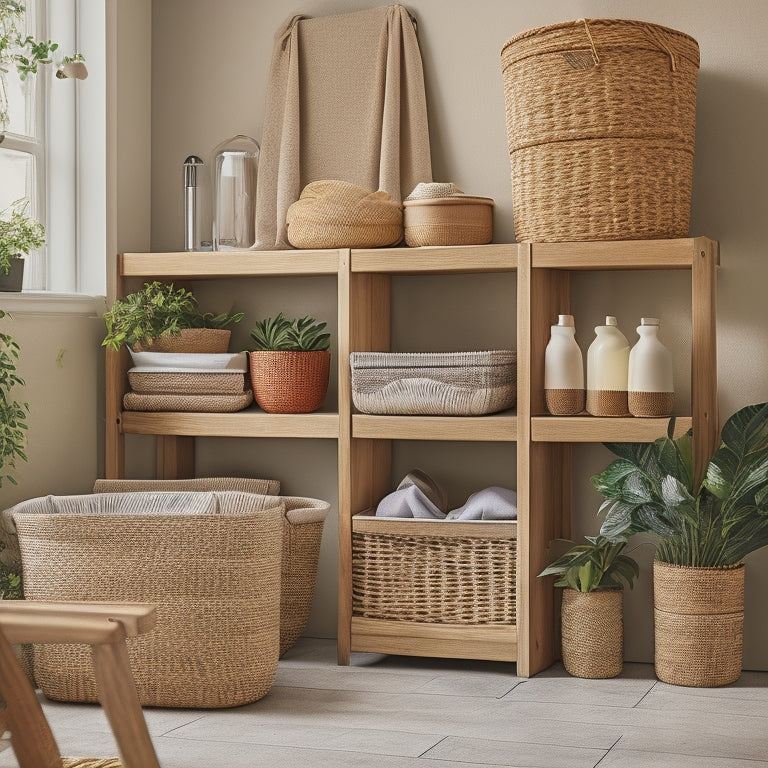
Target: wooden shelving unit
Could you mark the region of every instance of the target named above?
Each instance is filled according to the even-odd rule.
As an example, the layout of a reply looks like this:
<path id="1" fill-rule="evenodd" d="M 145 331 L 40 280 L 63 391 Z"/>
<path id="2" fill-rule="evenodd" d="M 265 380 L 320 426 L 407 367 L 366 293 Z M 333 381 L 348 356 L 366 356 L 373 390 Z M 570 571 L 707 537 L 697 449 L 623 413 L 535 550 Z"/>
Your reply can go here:
<path id="1" fill-rule="evenodd" d="M 551 581 L 536 578 L 545 565 L 549 540 L 568 534 L 570 528 L 571 444 L 623 440 L 650 441 L 667 432 L 667 419 L 603 419 L 588 417 L 559 418 L 547 416 L 543 398 L 543 357 L 553 317 L 570 310 L 570 274 L 591 270 L 687 270 L 691 272 L 692 320 L 692 413 L 676 418 L 677 434 L 693 426 L 696 468 L 701 472 L 718 437 L 715 326 L 717 243 L 704 237 L 665 241 L 494 245 L 441 248 L 268 252 L 122 254 L 117 261 L 116 296 L 125 295 L 127 279 L 193 280 L 239 277 L 336 275 L 338 303 L 338 400 L 317 413 L 302 415 L 267 414 L 255 407 L 234 414 L 129 412 L 122 409 L 128 354 L 107 351 L 107 401 L 106 476 L 124 477 L 125 433 L 157 435 L 157 476 L 167 478 L 192 476 L 196 436 L 336 439 L 339 473 L 339 586 L 338 663 L 347 664 L 352 650 L 516 661 L 518 675 L 529 676 L 549 666 L 557 656 L 555 609 Z M 392 444 L 400 440 L 516 443 L 517 460 L 518 524 L 500 524 L 498 536 L 517 539 L 516 594 L 506 597 L 516 601 L 516 627 L 476 626 L 374 620 L 352 615 L 352 531 L 373 524 L 360 515 L 391 490 Z M 478 417 L 369 416 L 352 412 L 349 360 L 351 351 L 390 351 L 392 276 L 489 273 L 517 273 L 518 411 Z M 450 537 L 459 528 L 443 528 Z M 386 521 L 396 531 L 400 522 Z"/>

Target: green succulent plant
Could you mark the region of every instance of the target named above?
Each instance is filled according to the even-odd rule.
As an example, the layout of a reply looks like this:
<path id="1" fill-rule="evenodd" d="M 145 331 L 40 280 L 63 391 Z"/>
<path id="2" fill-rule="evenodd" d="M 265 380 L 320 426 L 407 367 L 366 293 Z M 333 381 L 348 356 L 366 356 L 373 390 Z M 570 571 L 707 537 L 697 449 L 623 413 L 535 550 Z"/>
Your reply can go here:
<path id="1" fill-rule="evenodd" d="M 723 426 L 720 445 L 709 461 L 703 481 L 695 488 L 692 458 L 691 431 L 674 440 L 671 422 L 668 436 L 651 443 L 617 443 L 606 446 L 619 457 L 602 472 L 591 478 L 592 485 L 606 498 L 599 510 L 605 515 L 600 534 L 614 541 L 623 540 L 635 533 L 650 532 L 656 541 L 656 559 L 671 564 L 698 567 L 727 567 L 739 564 L 748 553 L 768 545 L 768 402 L 744 407 L 731 416 Z"/>
<path id="2" fill-rule="evenodd" d="M 314 318 L 307 316 L 297 319 L 286 319 L 281 312 L 277 316 L 258 321 L 250 332 L 256 350 L 279 351 L 316 351 L 330 349 L 330 333 L 322 333 L 326 326 L 325 322 L 318 323 Z"/>
<path id="3" fill-rule="evenodd" d="M 244 313 L 223 313 L 215 315 L 210 312 L 203 313 L 199 310 L 197 300 L 190 290 L 155 281 L 144 284 L 143 288 L 116 301 L 104 317 L 107 333 L 101 345 L 117 350 L 123 343 L 132 347 L 135 343 L 148 344 L 156 337 L 180 334 L 181 330 L 189 328 L 204 328 L 227 329 L 243 319 Z"/>
<path id="4" fill-rule="evenodd" d="M 627 541 L 613 542 L 602 536 L 585 537 L 587 544 L 576 545 L 573 541 L 556 540 L 564 545 L 572 545 L 570 549 L 551 563 L 538 576 L 556 575 L 560 578 L 554 584 L 558 587 L 567 587 L 583 593 L 597 591 L 622 589 L 625 582 L 631 588 L 640 571 L 634 559 L 623 553 Z"/>

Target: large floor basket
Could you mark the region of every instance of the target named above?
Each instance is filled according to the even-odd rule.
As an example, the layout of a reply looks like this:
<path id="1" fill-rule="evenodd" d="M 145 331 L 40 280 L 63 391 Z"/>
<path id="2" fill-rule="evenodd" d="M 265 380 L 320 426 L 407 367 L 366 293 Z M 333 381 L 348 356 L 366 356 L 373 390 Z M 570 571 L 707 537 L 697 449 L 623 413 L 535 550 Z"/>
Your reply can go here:
<path id="1" fill-rule="evenodd" d="M 508 40 L 501 52 L 512 182 L 515 232 L 519 241 L 619 240 L 686 237 L 689 232 L 699 51 L 697 42 L 686 34 L 657 25 L 629 20 L 585 19 L 527 31 Z"/>

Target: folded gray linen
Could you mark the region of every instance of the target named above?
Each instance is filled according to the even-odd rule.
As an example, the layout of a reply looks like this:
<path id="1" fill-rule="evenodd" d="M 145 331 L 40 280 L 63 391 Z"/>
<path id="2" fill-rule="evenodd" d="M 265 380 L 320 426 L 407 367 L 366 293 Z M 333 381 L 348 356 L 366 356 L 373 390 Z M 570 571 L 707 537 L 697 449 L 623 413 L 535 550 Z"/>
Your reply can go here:
<path id="1" fill-rule="evenodd" d="M 481 490 L 469 496 L 464 505 L 448 512 L 445 519 L 450 520 L 517 520 L 517 496 L 515 491 L 507 488 L 493 486 Z"/>
<path id="2" fill-rule="evenodd" d="M 410 485 L 405 487 L 401 487 L 384 497 L 379 503 L 376 510 L 376 516 L 388 517 L 434 519 L 444 519 L 445 515 L 426 495 L 417 485 Z"/>

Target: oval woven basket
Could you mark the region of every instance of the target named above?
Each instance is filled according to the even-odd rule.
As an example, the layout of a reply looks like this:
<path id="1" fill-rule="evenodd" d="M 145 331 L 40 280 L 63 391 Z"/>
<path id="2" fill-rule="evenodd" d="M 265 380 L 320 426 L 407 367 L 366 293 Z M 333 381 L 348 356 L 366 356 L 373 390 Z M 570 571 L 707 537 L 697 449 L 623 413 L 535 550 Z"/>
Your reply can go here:
<path id="1" fill-rule="evenodd" d="M 623 665 L 623 590 L 609 590 L 586 593 L 567 588 L 563 592 L 561 611 L 562 637 L 562 659 L 567 672 L 575 677 L 595 679 L 610 678 L 620 675 Z"/>
<path id="2" fill-rule="evenodd" d="M 224 353 L 228 352 L 231 331 L 223 329 L 203 328 L 182 329 L 180 333 L 156 337 L 147 345 L 135 344 L 133 351 L 211 353 Z"/>
<path id="3" fill-rule="evenodd" d="M 509 40 L 501 51 L 516 236 L 521 241 L 548 241 L 674 238 L 688 236 L 695 134 L 696 91 L 699 63 L 698 43 L 686 34 L 657 25 L 632 20 L 584 19 L 523 32 Z"/>
<path id="4" fill-rule="evenodd" d="M 249 352 L 250 368 L 250 375 L 254 398 L 259 406 L 268 413 L 309 413 L 321 407 L 326 397 L 330 370 L 330 350 L 302 351 L 273 351 L 259 350 Z"/>
<path id="5" fill-rule="evenodd" d="M 676 685 L 698 687 L 722 686 L 731 683 L 740 678 L 742 663 L 744 608 L 744 564 L 731 568 L 696 568 L 672 565 L 655 560 L 653 568 L 655 651 L 654 655 L 656 675 L 661 681 Z"/>

